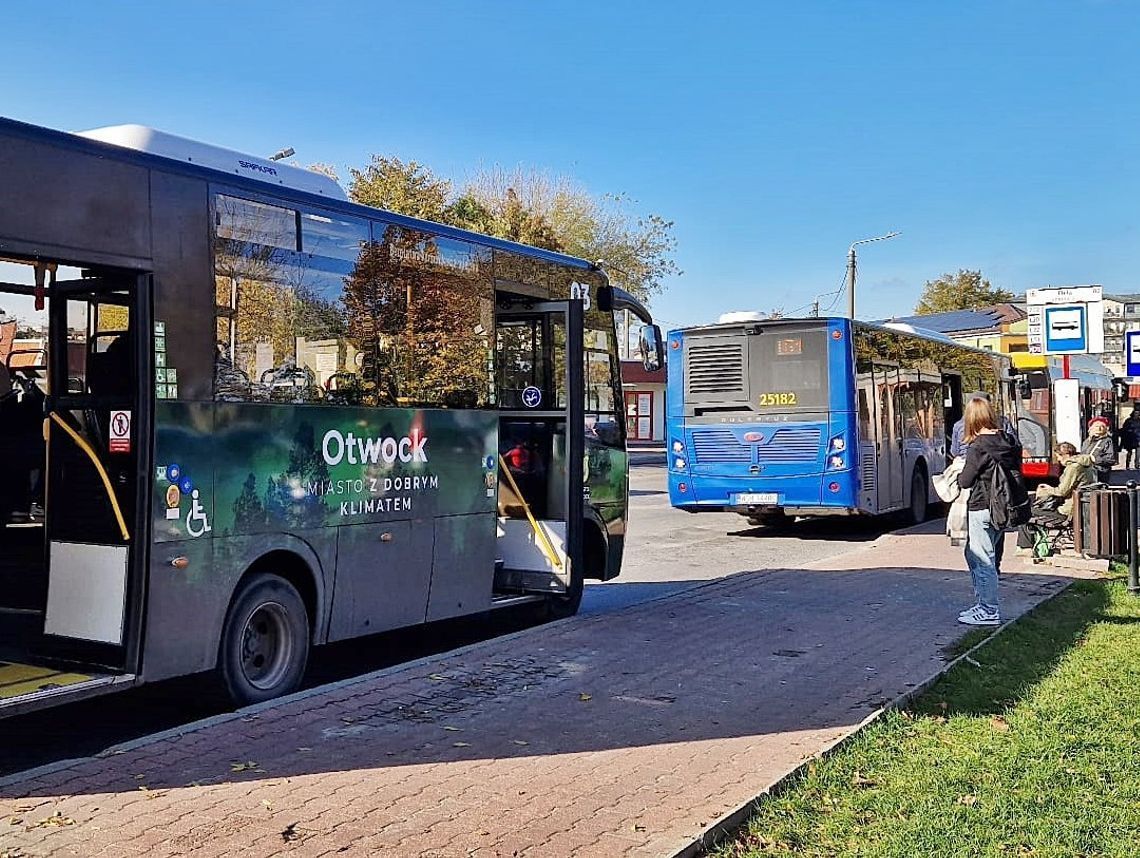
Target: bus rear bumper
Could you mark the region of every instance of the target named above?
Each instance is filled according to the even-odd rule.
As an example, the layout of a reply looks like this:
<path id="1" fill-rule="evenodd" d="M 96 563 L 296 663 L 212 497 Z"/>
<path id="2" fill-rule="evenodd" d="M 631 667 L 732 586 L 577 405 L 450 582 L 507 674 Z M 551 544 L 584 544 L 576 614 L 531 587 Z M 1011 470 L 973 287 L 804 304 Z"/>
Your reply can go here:
<path id="1" fill-rule="evenodd" d="M 821 474 L 785 479 L 768 479 L 698 476 L 676 473 L 669 473 L 669 490 L 671 505 L 692 512 L 728 511 L 750 516 L 779 512 L 794 516 L 842 516 L 860 513 L 850 472 Z M 773 502 L 745 502 L 741 495 L 749 494 L 769 495 Z"/>

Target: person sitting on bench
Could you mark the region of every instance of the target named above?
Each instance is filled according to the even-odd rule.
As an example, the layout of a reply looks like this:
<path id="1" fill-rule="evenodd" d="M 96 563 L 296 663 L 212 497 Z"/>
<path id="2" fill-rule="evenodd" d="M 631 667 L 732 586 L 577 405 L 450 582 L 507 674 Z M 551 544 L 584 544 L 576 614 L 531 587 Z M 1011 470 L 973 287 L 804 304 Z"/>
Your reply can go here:
<path id="1" fill-rule="evenodd" d="M 1062 441 L 1057 448 L 1057 459 L 1063 470 L 1059 484 L 1055 487 L 1044 483 L 1037 487 L 1030 523 L 1019 527 L 1018 548 L 1032 548 L 1034 544 L 1033 528 L 1060 529 L 1068 527 L 1072 520 L 1075 491 L 1096 481 L 1092 458 L 1085 454 L 1079 454 L 1074 444 Z"/>

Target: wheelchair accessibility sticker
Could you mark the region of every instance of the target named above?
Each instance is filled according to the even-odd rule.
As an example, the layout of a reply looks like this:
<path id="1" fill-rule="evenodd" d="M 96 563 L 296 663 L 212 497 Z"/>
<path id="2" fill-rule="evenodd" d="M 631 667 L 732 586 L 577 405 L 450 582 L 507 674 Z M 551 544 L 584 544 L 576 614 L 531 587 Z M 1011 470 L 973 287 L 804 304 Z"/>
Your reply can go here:
<path id="1" fill-rule="evenodd" d="M 212 528 L 200 499 L 200 493 L 191 479 L 177 463 L 158 468 L 158 476 L 170 483 L 165 492 L 165 519 L 172 521 L 180 521 L 182 517 L 181 503 L 184 496 L 190 496 L 190 507 L 185 516 L 185 526 L 187 534 L 195 539 L 211 532 Z"/>

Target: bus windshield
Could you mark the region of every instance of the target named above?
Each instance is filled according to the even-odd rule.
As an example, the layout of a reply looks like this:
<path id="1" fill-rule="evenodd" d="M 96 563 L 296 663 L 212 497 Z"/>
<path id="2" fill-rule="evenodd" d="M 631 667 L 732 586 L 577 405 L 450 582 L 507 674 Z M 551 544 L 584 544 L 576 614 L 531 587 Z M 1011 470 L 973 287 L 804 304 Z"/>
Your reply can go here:
<path id="1" fill-rule="evenodd" d="M 775 413 L 787 411 L 825 411 L 828 407 L 827 328 L 815 323 L 790 324 L 749 323 L 737 328 L 718 327 L 705 332 L 696 330 L 686 338 L 686 398 L 700 409 L 747 409 L 759 413 Z"/>

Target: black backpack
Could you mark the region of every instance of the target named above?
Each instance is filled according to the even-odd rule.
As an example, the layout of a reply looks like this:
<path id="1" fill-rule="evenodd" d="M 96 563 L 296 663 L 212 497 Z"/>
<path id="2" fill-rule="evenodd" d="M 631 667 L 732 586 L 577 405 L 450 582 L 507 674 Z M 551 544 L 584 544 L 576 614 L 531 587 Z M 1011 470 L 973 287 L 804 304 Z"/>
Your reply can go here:
<path id="1" fill-rule="evenodd" d="M 999 529 L 1015 528 L 1028 523 L 1031 516 L 1032 502 L 1030 498 L 1021 473 L 1012 471 L 994 458 L 989 497 L 990 524 Z"/>

